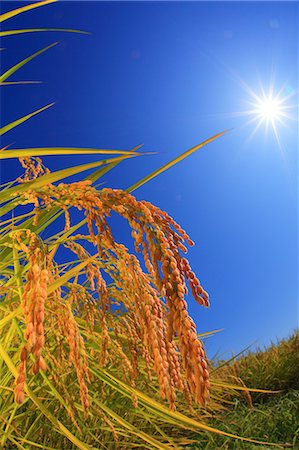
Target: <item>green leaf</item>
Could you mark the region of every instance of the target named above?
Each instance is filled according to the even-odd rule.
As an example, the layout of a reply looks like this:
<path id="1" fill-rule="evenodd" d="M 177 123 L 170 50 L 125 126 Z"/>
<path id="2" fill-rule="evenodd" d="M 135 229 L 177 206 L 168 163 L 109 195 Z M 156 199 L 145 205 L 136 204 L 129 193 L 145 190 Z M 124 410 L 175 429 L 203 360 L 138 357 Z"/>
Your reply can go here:
<path id="1" fill-rule="evenodd" d="M 88 177 L 88 179 L 92 181 L 93 183 L 98 179 L 118 165 L 121 161 L 116 162 L 112 163 L 111 163 L 105 167 L 97 170 L 93 174 Z M 130 151 L 134 154 L 143 146 L 143 144 L 139 144 Z M 1 159 L 1 155 L 0 157 Z"/>
<path id="2" fill-rule="evenodd" d="M 44 1 L 37 2 L 17 8 L 0 15 L 0 23 L 13 17 L 17 15 L 30 10 L 33 9 L 56 2 L 58 0 L 42 0 Z"/>
<path id="3" fill-rule="evenodd" d="M 52 155 L 71 155 L 69 156 L 86 154 L 90 155 L 107 154 L 136 155 L 136 152 L 134 150 L 130 151 L 122 150 L 104 149 L 84 148 L 72 148 L 54 147 L 52 148 L 35 148 L 21 149 L 3 150 L 0 154 L 0 159 L 6 159 L 23 157 L 27 157 L 38 156 L 40 157 Z M 127 158 L 125 156 L 123 159 Z"/>
<path id="4" fill-rule="evenodd" d="M 255 392 L 271 394 L 274 394 L 282 392 L 281 390 L 269 390 L 261 389 L 249 388 L 245 386 L 241 386 L 223 382 L 217 381 L 214 380 L 212 384 L 215 386 L 223 387 L 227 389 L 239 390 L 244 391 Z"/>
<path id="5" fill-rule="evenodd" d="M 80 273 L 81 269 L 82 269 L 87 265 L 94 260 L 95 260 L 98 255 L 93 255 L 82 262 L 73 268 L 69 270 L 57 280 L 48 287 L 48 292 L 49 294 L 53 292 L 57 289 L 64 285 L 65 283 L 75 276 Z"/>
<path id="6" fill-rule="evenodd" d="M 15 127 L 21 124 L 35 115 L 36 115 L 54 105 L 54 103 L 51 103 L 19 119 L 4 126 L 5 127 L 0 128 L 0 135 L 2 135 L 9 131 Z"/>
<path id="7" fill-rule="evenodd" d="M 0 37 L 29 33 L 40 32 L 48 32 L 46 31 L 54 32 L 52 31 L 59 32 L 66 32 L 84 34 L 91 34 L 91 33 L 81 30 L 72 29 L 56 28 L 37 28 L 35 29 L 18 29 L 12 30 L 0 31 Z"/>
<path id="8" fill-rule="evenodd" d="M 17 316 L 22 313 L 23 310 L 21 306 L 17 307 L 19 308 L 13 310 L 12 312 L 8 314 L 3 318 L 0 321 L 0 329 L 7 325 L 7 324 Z M 0 355 L 1 357 L 1 353 L 0 351 Z"/>
<path id="9" fill-rule="evenodd" d="M 127 189 L 128 192 L 131 192 L 135 190 L 155 177 L 159 175 L 168 169 L 184 159 L 199 149 L 213 141 L 227 132 L 227 130 L 217 134 L 212 137 L 193 147 L 180 155 L 161 167 L 145 177 Z"/>
<path id="10" fill-rule="evenodd" d="M 33 54 L 12 67 L 8 70 L 2 75 L 0 77 L 0 83 L 4 82 L 5 80 L 23 66 L 39 55 L 58 44 L 58 42 L 56 42 L 38 51 Z"/>
<path id="11" fill-rule="evenodd" d="M 36 84 L 40 84 L 43 82 L 39 81 L 32 81 L 26 80 L 28 81 L 18 81 L 6 82 L 2 82 L 1 81 L 0 86 L 11 85 L 19 85 Z"/>

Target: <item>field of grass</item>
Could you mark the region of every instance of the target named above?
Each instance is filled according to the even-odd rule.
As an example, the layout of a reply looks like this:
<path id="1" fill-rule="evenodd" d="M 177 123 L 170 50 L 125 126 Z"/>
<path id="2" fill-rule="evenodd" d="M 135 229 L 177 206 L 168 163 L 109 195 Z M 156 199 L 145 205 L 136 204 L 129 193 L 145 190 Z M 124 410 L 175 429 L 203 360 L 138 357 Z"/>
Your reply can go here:
<path id="1" fill-rule="evenodd" d="M 299 448 L 299 331 L 292 333 L 290 338 L 271 345 L 269 348 L 255 352 L 251 352 L 233 362 L 220 368 L 221 376 L 225 378 L 240 379 L 248 387 L 262 388 L 275 391 L 280 389 L 278 393 L 270 394 L 250 392 L 240 397 L 232 396 L 230 405 L 225 404 L 226 410 L 217 415 L 211 422 L 218 429 L 242 436 L 253 437 L 258 440 L 281 444 L 278 448 Z M 211 449 L 221 448 L 226 449 L 270 449 L 270 446 L 257 445 L 230 439 L 215 435 L 211 435 L 207 443 L 193 444 L 190 448 L 198 449 L 202 448 Z"/>

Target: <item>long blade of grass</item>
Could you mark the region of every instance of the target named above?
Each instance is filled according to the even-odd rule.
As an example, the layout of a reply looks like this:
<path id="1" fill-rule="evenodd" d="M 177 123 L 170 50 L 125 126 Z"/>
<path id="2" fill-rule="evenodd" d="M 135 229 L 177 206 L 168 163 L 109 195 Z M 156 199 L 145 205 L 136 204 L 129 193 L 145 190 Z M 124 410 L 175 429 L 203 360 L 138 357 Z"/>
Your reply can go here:
<path id="1" fill-rule="evenodd" d="M 181 161 L 199 149 L 215 140 L 223 135 L 228 131 L 226 130 L 220 133 L 219 133 L 197 145 L 188 150 L 180 155 L 161 167 L 145 177 L 133 185 L 126 189 L 129 193 L 135 190 L 146 183 L 162 173 L 168 169 Z"/>
<path id="2" fill-rule="evenodd" d="M 31 55 L 25 59 L 21 61 L 9 69 L 2 75 L 0 77 L 0 83 L 3 83 L 5 80 L 19 69 L 36 57 L 44 52 L 58 44 L 58 42 L 55 42 L 50 45 L 45 47 Z"/>
<path id="3" fill-rule="evenodd" d="M 106 149 L 82 148 L 72 148 L 54 147 L 52 148 L 37 148 L 19 149 L 5 150 L 0 153 L 0 159 L 6 159 L 23 157 L 27 157 L 38 156 L 40 157 L 52 155 L 79 155 L 86 154 L 90 155 L 107 154 L 134 155 L 137 153 L 134 151 Z"/>
<path id="4" fill-rule="evenodd" d="M 81 270 L 82 269 L 88 264 L 94 260 L 98 255 L 98 254 L 90 257 L 83 261 L 73 268 L 69 270 L 57 280 L 48 287 L 48 294 L 52 293 L 57 289 L 63 285 L 72 278 L 79 274 Z"/>
<path id="5" fill-rule="evenodd" d="M 87 178 L 90 180 L 94 183 L 95 181 L 107 173 L 119 164 L 122 161 L 117 161 L 119 162 L 112 163 L 103 168 L 99 169 L 96 171 L 90 176 Z M 134 154 L 144 145 L 142 144 L 140 144 L 133 148 L 132 148 L 131 152 Z"/>
<path id="6" fill-rule="evenodd" d="M 150 444 L 155 448 L 157 448 L 163 450 L 169 450 L 171 447 L 162 443 L 161 443 L 155 439 L 151 436 L 139 430 L 121 417 L 113 411 L 107 406 L 95 398 L 94 401 L 98 406 L 117 422 L 122 427 L 124 427 L 128 429 L 144 441 Z"/>
<path id="7" fill-rule="evenodd" d="M 81 30 L 74 29 L 54 28 L 38 28 L 34 29 L 20 29 L 10 30 L 0 31 L 0 37 L 15 35 L 28 33 L 43 32 L 48 32 L 46 31 L 55 32 L 66 32 L 84 34 L 89 34 L 91 33 Z"/>
<path id="8" fill-rule="evenodd" d="M 29 81 L 20 81 L 4 82 L 0 83 L 0 86 L 11 85 L 19 85 L 36 84 L 40 84 L 43 82 L 39 81 L 31 81 L 27 80 Z"/>
<path id="9" fill-rule="evenodd" d="M 14 222 L 14 226 L 18 221 L 20 221 L 25 218 L 30 216 L 34 213 L 30 212 L 14 217 L 15 218 L 10 218 L 6 220 L 1 222 L 1 234 L 5 233 L 7 230 L 11 231 L 12 225 Z M 7 225 L 6 227 L 4 226 Z"/>
<path id="10" fill-rule="evenodd" d="M 17 15 L 30 10 L 33 9 L 56 2 L 58 0 L 42 0 L 44 1 L 37 2 L 17 8 L 0 15 L 0 23 L 13 17 Z"/>
<path id="11" fill-rule="evenodd" d="M 21 450 L 26 450 L 26 448 L 24 447 L 15 440 L 12 436 L 8 436 L 8 438 L 11 442 L 12 443 L 15 445 L 15 449 L 16 447 Z"/>
<path id="12" fill-rule="evenodd" d="M 5 448 L 6 441 L 9 435 L 9 431 L 11 427 L 11 424 L 15 416 L 16 410 L 17 412 L 17 405 L 15 405 L 11 412 L 10 416 L 6 423 L 6 427 L 3 434 L 2 435 L 1 444 L 1 448 Z"/>
<path id="13" fill-rule="evenodd" d="M 18 119 L 15 121 L 8 124 L 1 128 L 0 129 L 0 135 L 2 135 L 31 118 L 32 117 L 49 108 L 54 105 L 54 102 L 53 102 L 27 115 L 22 117 L 23 118 Z"/>
<path id="14" fill-rule="evenodd" d="M 219 329 L 216 329 L 214 330 L 201 333 L 198 334 L 198 337 L 203 337 L 212 336 L 217 333 L 221 332 L 225 329 L 223 328 Z"/>
<path id="15" fill-rule="evenodd" d="M 0 208 L 0 216 L 3 216 L 8 213 L 15 208 L 15 207 L 19 205 L 14 201 L 10 201 L 4 206 Z M 3 194 L 3 192 L 0 193 Z"/>
<path id="16" fill-rule="evenodd" d="M 0 329 L 7 325 L 7 324 L 17 316 L 22 313 L 22 308 L 20 305 L 19 307 L 15 309 L 10 313 L 5 316 L 5 317 L 0 320 Z"/>
<path id="17" fill-rule="evenodd" d="M 251 344 L 245 348 L 235 355 L 228 360 L 227 360 L 223 363 L 218 366 L 211 371 L 213 372 L 218 371 L 220 369 L 225 366 L 228 366 L 231 362 L 235 360 L 240 356 L 245 353 L 253 344 Z"/>
<path id="18" fill-rule="evenodd" d="M 274 394 L 282 392 L 281 390 L 268 390 L 262 389 L 250 388 L 243 386 L 236 385 L 222 382 L 213 380 L 212 383 L 213 386 L 217 386 L 226 388 L 231 389 L 244 391 L 255 392 L 263 393 Z"/>
<path id="19" fill-rule="evenodd" d="M 43 450 L 58 450 L 48 446 L 42 445 L 37 443 L 23 438 L 18 436 L 19 437 L 15 438 L 26 444 L 29 444 L 31 449 L 32 448 L 36 447 L 39 448 Z"/>

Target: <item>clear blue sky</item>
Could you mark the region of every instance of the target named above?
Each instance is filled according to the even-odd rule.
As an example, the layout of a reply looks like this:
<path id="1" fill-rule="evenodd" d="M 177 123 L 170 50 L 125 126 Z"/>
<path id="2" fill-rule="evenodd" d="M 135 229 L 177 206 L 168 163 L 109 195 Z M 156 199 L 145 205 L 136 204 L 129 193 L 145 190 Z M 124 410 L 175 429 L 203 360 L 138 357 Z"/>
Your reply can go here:
<path id="1" fill-rule="evenodd" d="M 2 38 L 2 71 L 39 49 L 57 40 L 59 44 L 17 72 L 10 80 L 43 80 L 41 85 L 1 86 L 2 124 L 7 123 L 53 101 L 55 106 L 4 136 L 1 146 L 13 143 L 13 147 L 65 146 L 127 149 L 144 142 L 144 151 L 154 151 L 158 154 L 126 162 L 104 178 L 105 186 L 125 188 L 169 160 L 205 139 L 227 128 L 233 128 L 229 133 L 136 191 L 137 198 L 150 201 L 169 212 L 189 233 L 197 245 L 189 251 L 190 262 L 210 295 L 211 309 L 206 311 L 189 298 L 189 310 L 201 332 L 221 328 L 225 330 L 207 340 L 208 354 L 229 356 L 251 344 L 264 345 L 288 335 L 298 324 L 297 166 L 298 130 L 296 120 L 285 120 L 286 127 L 278 126 L 282 149 L 278 144 L 271 128 L 266 136 L 264 125 L 251 137 L 255 124 L 248 124 L 249 117 L 234 114 L 248 109 L 249 95 L 241 81 L 258 93 L 261 82 L 267 90 L 274 70 L 276 91 L 285 85 L 282 95 L 293 92 L 292 104 L 297 103 L 298 81 L 298 2 L 73 2 L 69 1 L 53 4 L 24 14 L 5 22 L 3 28 L 62 27 L 83 29 L 92 32 L 90 36 L 61 33 L 43 33 Z M 89 156 L 77 158 L 54 158 L 45 160 L 52 170 L 92 160 Z M 18 162 L 2 163 L 2 181 L 13 178 L 20 172 Z M 25 4 L 14 1 L 1 3 L 3 11 Z M 121 229 L 117 234 L 126 240 L 126 231 Z"/>

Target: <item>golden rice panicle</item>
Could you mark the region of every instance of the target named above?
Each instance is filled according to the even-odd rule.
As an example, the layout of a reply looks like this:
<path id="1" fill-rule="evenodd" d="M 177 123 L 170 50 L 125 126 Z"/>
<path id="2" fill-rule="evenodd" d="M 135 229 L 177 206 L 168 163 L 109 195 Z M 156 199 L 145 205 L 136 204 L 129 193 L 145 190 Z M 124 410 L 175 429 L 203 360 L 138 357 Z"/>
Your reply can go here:
<path id="1" fill-rule="evenodd" d="M 70 214 L 68 210 L 67 206 L 63 205 L 65 206 L 62 206 L 62 208 L 64 211 L 65 221 L 64 232 L 70 231 L 69 230 L 71 226 L 70 215 Z"/>
<path id="2" fill-rule="evenodd" d="M 122 245 L 114 244 L 113 253 L 119 257 L 113 260 L 113 266 L 119 270 L 119 276 L 115 278 L 115 283 L 124 293 L 123 305 L 128 312 L 128 319 L 122 319 L 127 326 L 124 332 L 128 338 L 128 346 L 131 351 L 131 356 L 134 369 L 133 375 L 138 375 L 137 356 L 138 341 L 143 344 L 143 354 L 147 353 L 147 361 L 151 360 L 159 381 L 161 396 L 168 399 L 170 403 L 174 396 L 171 390 L 171 381 L 169 377 L 170 373 L 168 367 L 167 354 L 165 342 L 161 306 L 159 298 L 153 293 L 155 292 L 150 286 L 149 282 L 143 273 L 136 257 L 129 254 L 126 248 Z M 116 277 L 114 273 L 109 273 L 112 278 Z M 151 356 L 148 354 L 147 349 L 151 352 Z M 123 361 L 125 366 L 127 361 Z"/>
<path id="3" fill-rule="evenodd" d="M 88 390 L 85 380 L 89 381 L 89 372 L 87 362 L 87 357 L 84 343 L 72 312 L 69 307 L 69 306 L 60 304 L 60 309 L 58 314 L 59 320 L 59 327 L 60 331 L 65 337 L 68 343 L 70 351 L 69 356 L 69 361 L 74 365 L 76 372 L 80 388 L 81 403 L 84 410 L 85 417 L 87 417 L 89 405 Z"/>
<path id="4" fill-rule="evenodd" d="M 203 347 L 197 336 L 195 325 L 187 311 L 187 304 L 184 298 L 186 288 L 184 278 L 180 269 L 180 259 L 178 254 L 174 254 L 170 249 L 165 248 L 161 269 L 164 277 L 163 282 L 165 286 L 166 298 L 172 319 L 171 328 L 167 335 L 169 339 L 173 330 L 177 333 L 179 340 L 179 348 L 187 381 L 191 392 L 194 396 L 196 403 L 204 406 L 208 400 L 209 392 L 209 373 L 207 369 Z"/>
<path id="5" fill-rule="evenodd" d="M 36 287 L 38 283 L 39 269 L 38 265 L 35 261 L 35 257 L 38 253 L 36 251 L 35 254 L 30 257 L 31 266 L 30 267 L 27 274 L 27 281 L 25 285 L 24 290 L 22 297 L 22 306 L 24 311 L 25 319 L 25 327 L 26 325 L 24 336 L 27 342 L 26 347 L 29 353 L 31 352 L 35 343 L 36 336 L 35 331 L 34 321 L 35 295 L 36 291 Z"/>
<path id="6" fill-rule="evenodd" d="M 25 396 L 24 390 L 26 378 L 26 367 L 27 351 L 25 347 L 22 349 L 21 356 L 21 362 L 18 368 L 18 375 L 15 382 L 15 401 L 20 404 L 24 402 Z"/>
<path id="7" fill-rule="evenodd" d="M 44 320 L 44 311 L 45 303 L 47 299 L 47 286 L 49 278 L 48 272 L 47 268 L 40 271 L 40 278 L 38 286 L 37 284 L 36 297 L 36 307 L 34 313 L 35 326 L 36 334 L 36 340 L 33 352 L 36 361 L 33 367 L 34 374 L 38 373 L 39 369 L 46 371 L 46 366 L 45 361 L 41 355 L 45 340 L 44 333 L 44 328 L 43 324 Z"/>
<path id="8" fill-rule="evenodd" d="M 45 369 L 45 363 L 41 355 L 42 348 L 44 344 L 44 332 L 42 323 L 44 318 L 44 303 L 47 296 L 47 270 L 42 270 L 41 266 L 44 262 L 44 256 L 39 244 L 37 236 L 29 230 L 16 232 L 15 237 L 21 248 L 24 252 L 28 261 L 29 266 L 22 296 L 21 304 L 24 312 L 24 316 L 25 328 L 24 337 L 26 341 L 26 345 L 22 348 L 20 356 L 21 361 L 18 372 L 15 391 L 17 403 L 21 403 L 24 399 L 24 387 L 26 376 L 26 367 L 29 354 L 32 353 L 35 357 L 35 364 L 33 368 L 34 373 L 38 372 L 39 368 Z M 27 246 L 21 242 L 22 234 L 29 240 L 29 245 Z"/>
<path id="9" fill-rule="evenodd" d="M 118 447 L 119 438 L 115 428 L 112 422 L 108 419 L 104 413 L 99 410 L 99 414 L 103 421 L 103 422 L 107 424 L 113 436 L 114 440 L 114 444 L 115 448 L 119 448 Z"/>
<path id="10" fill-rule="evenodd" d="M 152 367 L 156 373 L 159 381 L 161 396 L 169 401 L 170 407 L 174 409 L 175 389 L 181 390 L 187 395 L 191 394 L 198 404 L 204 405 L 209 397 L 209 374 L 203 346 L 197 336 L 195 325 L 188 313 L 185 297 L 187 293 L 187 282 L 196 301 L 204 306 L 208 306 L 208 295 L 191 269 L 187 260 L 179 253 L 187 251 L 185 244 L 194 244 L 186 233 L 168 214 L 147 202 L 139 202 L 130 194 L 124 191 L 106 188 L 99 191 L 92 187 L 90 181 L 69 184 L 61 183 L 57 186 L 48 186 L 37 192 L 24 194 L 25 201 L 39 202 L 47 208 L 64 205 L 68 208 L 72 206 L 84 211 L 89 231 L 89 239 L 97 246 L 101 267 L 113 280 L 114 286 L 107 296 L 102 287 L 99 291 L 100 309 L 94 316 L 102 328 L 102 362 L 106 362 L 108 357 L 115 360 L 110 354 L 113 347 L 108 330 L 115 328 L 115 323 L 108 314 L 105 305 L 112 293 L 116 302 L 122 304 L 130 321 L 122 322 L 121 331 L 128 337 L 126 350 L 131 349 L 131 358 L 124 364 L 129 372 L 129 363 L 135 367 L 134 374 L 138 375 L 137 356 L 144 355 L 148 367 Z M 70 358 L 76 369 L 80 387 L 82 404 L 87 404 L 86 371 L 82 357 L 85 353 L 76 321 L 71 311 L 65 311 L 60 294 L 58 302 L 63 312 L 57 319 L 61 332 L 69 342 Z M 136 257 L 131 255 L 125 247 L 116 243 L 107 220 L 112 212 L 116 212 L 126 219 L 131 227 L 136 252 L 141 253 L 147 272 L 143 272 Z M 99 268 L 94 263 L 86 266 L 86 275 L 89 281 L 89 287 L 95 288 L 94 278 L 98 285 L 105 286 L 99 275 Z M 75 242 L 69 245 L 81 260 L 88 257 L 86 251 Z M 122 344 L 118 341 L 120 346 L 115 353 L 119 359 L 123 351 Z M 128 322 L 134 332 L 129 333 Z"/>
<path id="11" fill-rule="evenodd" d="M 50 172 L 49 169 L 43 166 L 42 161 L 39 157 L 22 157 L 24 158 L 19 158 L 19 161 L 24 169 L 25 169 L 25 173 L 23 177 L 20 177 L 16 180 L 20 183 L 26 182 L 34 180 L 39 177 Z"/>
<path id="12" fill-rule="evenodd" d="M 86 260 L 90 256 L 81 244 L 72 240 L 73 241 L 69 241 L 64 244 L 65 247 L 70 249 L 73 253 L 77 255 L 80 260 Z M 95 284 L 94 279 L 96 275 L 97 270 L 98 269 L 92 265 L 94 264 L 89 263 L 85 268 L 85 270 L 86 276 L 89 281 L 91 289 L 91 290 L 95 290 Z"/>
<path id="13" fill-rule="evenodd" d="M 170 386 L 170 382 L 168 368 L 168 363 L 165 359 L 165 354 L 160 351 L 158 331 L 154 318 L 155 319 L 154 315 L 151 309 L 147 304 L 144 308 L 145 320 L 145 324 L 148 331 L 149 344 L 150 346 L 154 363 L 154 369 L 157 374 L 160 387 L 160 394 L 163 400 L 168 397 L 168 389 Z"/>
<path id="14" fill-rule="evenodd" d="M 186 258 L 182 258 L 181 261 L 181 267 L 184 274 L 186 278 L 189 282 L 190 287 L 192 291 L 193 296 L 198 303 L 206 307 L 209 307 L 209 298 L 208 293 L 204 290 L 200 284 L 200 282 L 194 273 L 191 269 L 188 261 Z"/>
<path id="15" fill-rule="evenodd" d="M 72 309 L 78 317 L 81 317 L 85 321 L 88 331 L 92 334 L 94 329 L 95 321 L 97 316 L 98 310 L 97 312 L 98 307 L 97 303 L 90 292 L 83 286 L 75 282 L 74 280 L 70 289 L 69 295 L 69 299 L 70 305 Z"/>
<path id="16" fill-rule="evenodd" d="M 136 299 L 136 303 L 141 305 L 134 311 L 139 314 L 135 317 L 140 325 L 141 331 L 141 336 L 144 348 L 143 352 L 148 364 L 151 360 L 159 381 L 161 397 L 167 399 L 171 409 L 175 409 L 175 398 L 176 400 L 175 387 L 180 387 L 178 365 L 174 358 L 170 357 L 168 352 L 169 348 L 167 340 L 167 332 L 165 320 L 166 311 L 165 306 L 161 301 L 157 291 L 152 287 L 148 278 L 143 274 L 139 263 L 136 257 L 132 255 L 131 259 L 132 269 L 132 278 L 142 289 L 140 297 Z"/>
<path id="17" fill-rule="evenodd" d="M 167 353 L 168 357 L 171 376 L 172 381 L 173 379 L 174 386 L 178 388 L 179 390 L 183 392 L 184 388 L 184 387 L 181 374 L 180 364 L 179 360 L 178 353 L 176 350 L 176 347 L 173 341 L 166 340 L 167 349 Z"/>
<path id="18" fill-rule="evenodd" d="M 144 232 L 147 239 L 147 244 L 151 257 L 151 261 L 155 267 L 154 272 L 155 282 L 159 290 L 165 292 L 170 316 L 171 314 L 174 326 L 168 329 L 168 341 L 171 342 L 175 333 L 179 338 L 179 348 L 190 390 L 198 403 L 204 406 L 209 396 L 209 376 L 204 351 L 201 343 L 197 337 L 195 325 L 187 311 L 187 305 L 184 297 L 187 292 L 185 278 L 189 281 L 193 296 L 201 304 L 208 306 L 208 295 L 203 289 L 191 269 L 186 259 L 181 258 L 178 251 L 186 251 L 184 240 L 190 245 L 194 244 L 184 230 L 168 215 L 151 204 L 143 202 L 138 202 L 132 196 L 120 191 L 114 191 L 110 189 L 105 189 L 100 192 L 103 204 L 107 203 L 112 209 L 116 210 L 116 206 L 121 201 L 123 208 L 119 212 L 131 222 L 138 217 L 139 228 L 134 224 L 135 231 L 133 237 L 137 246 L 141 244 L 140 240 Z M 171 366 L 172 373 L 170 384 L 175 381 L 182 388 L 179 372 L 179 362 L 173 351 L 171 353 L 173 360 L 169 360 L 168 366 L 163 362 L 163 370 L 161 362 L 161 344 L 157 345 L 154 335 L 154 328 L 150 322 L 145 326 L 149 331 L 149 341 L 156 354 L 155 369 L 158 374 L 162 391 L 162 396 L 166 396 L 163 384 L 165 379 L 164 372 L 168 374 Z M 154 275 L 150 265 L 147 260 L 149 257 L 147 252 L 143 251 L 144 260 L 150 275 Z M 160 259 L 161 263 L 162 279 L 157 268 Z M 154 316 L 153 311 L 150 311 L 149 315 Z M 144 243 L 142 249 L 146 249 Z"/>

